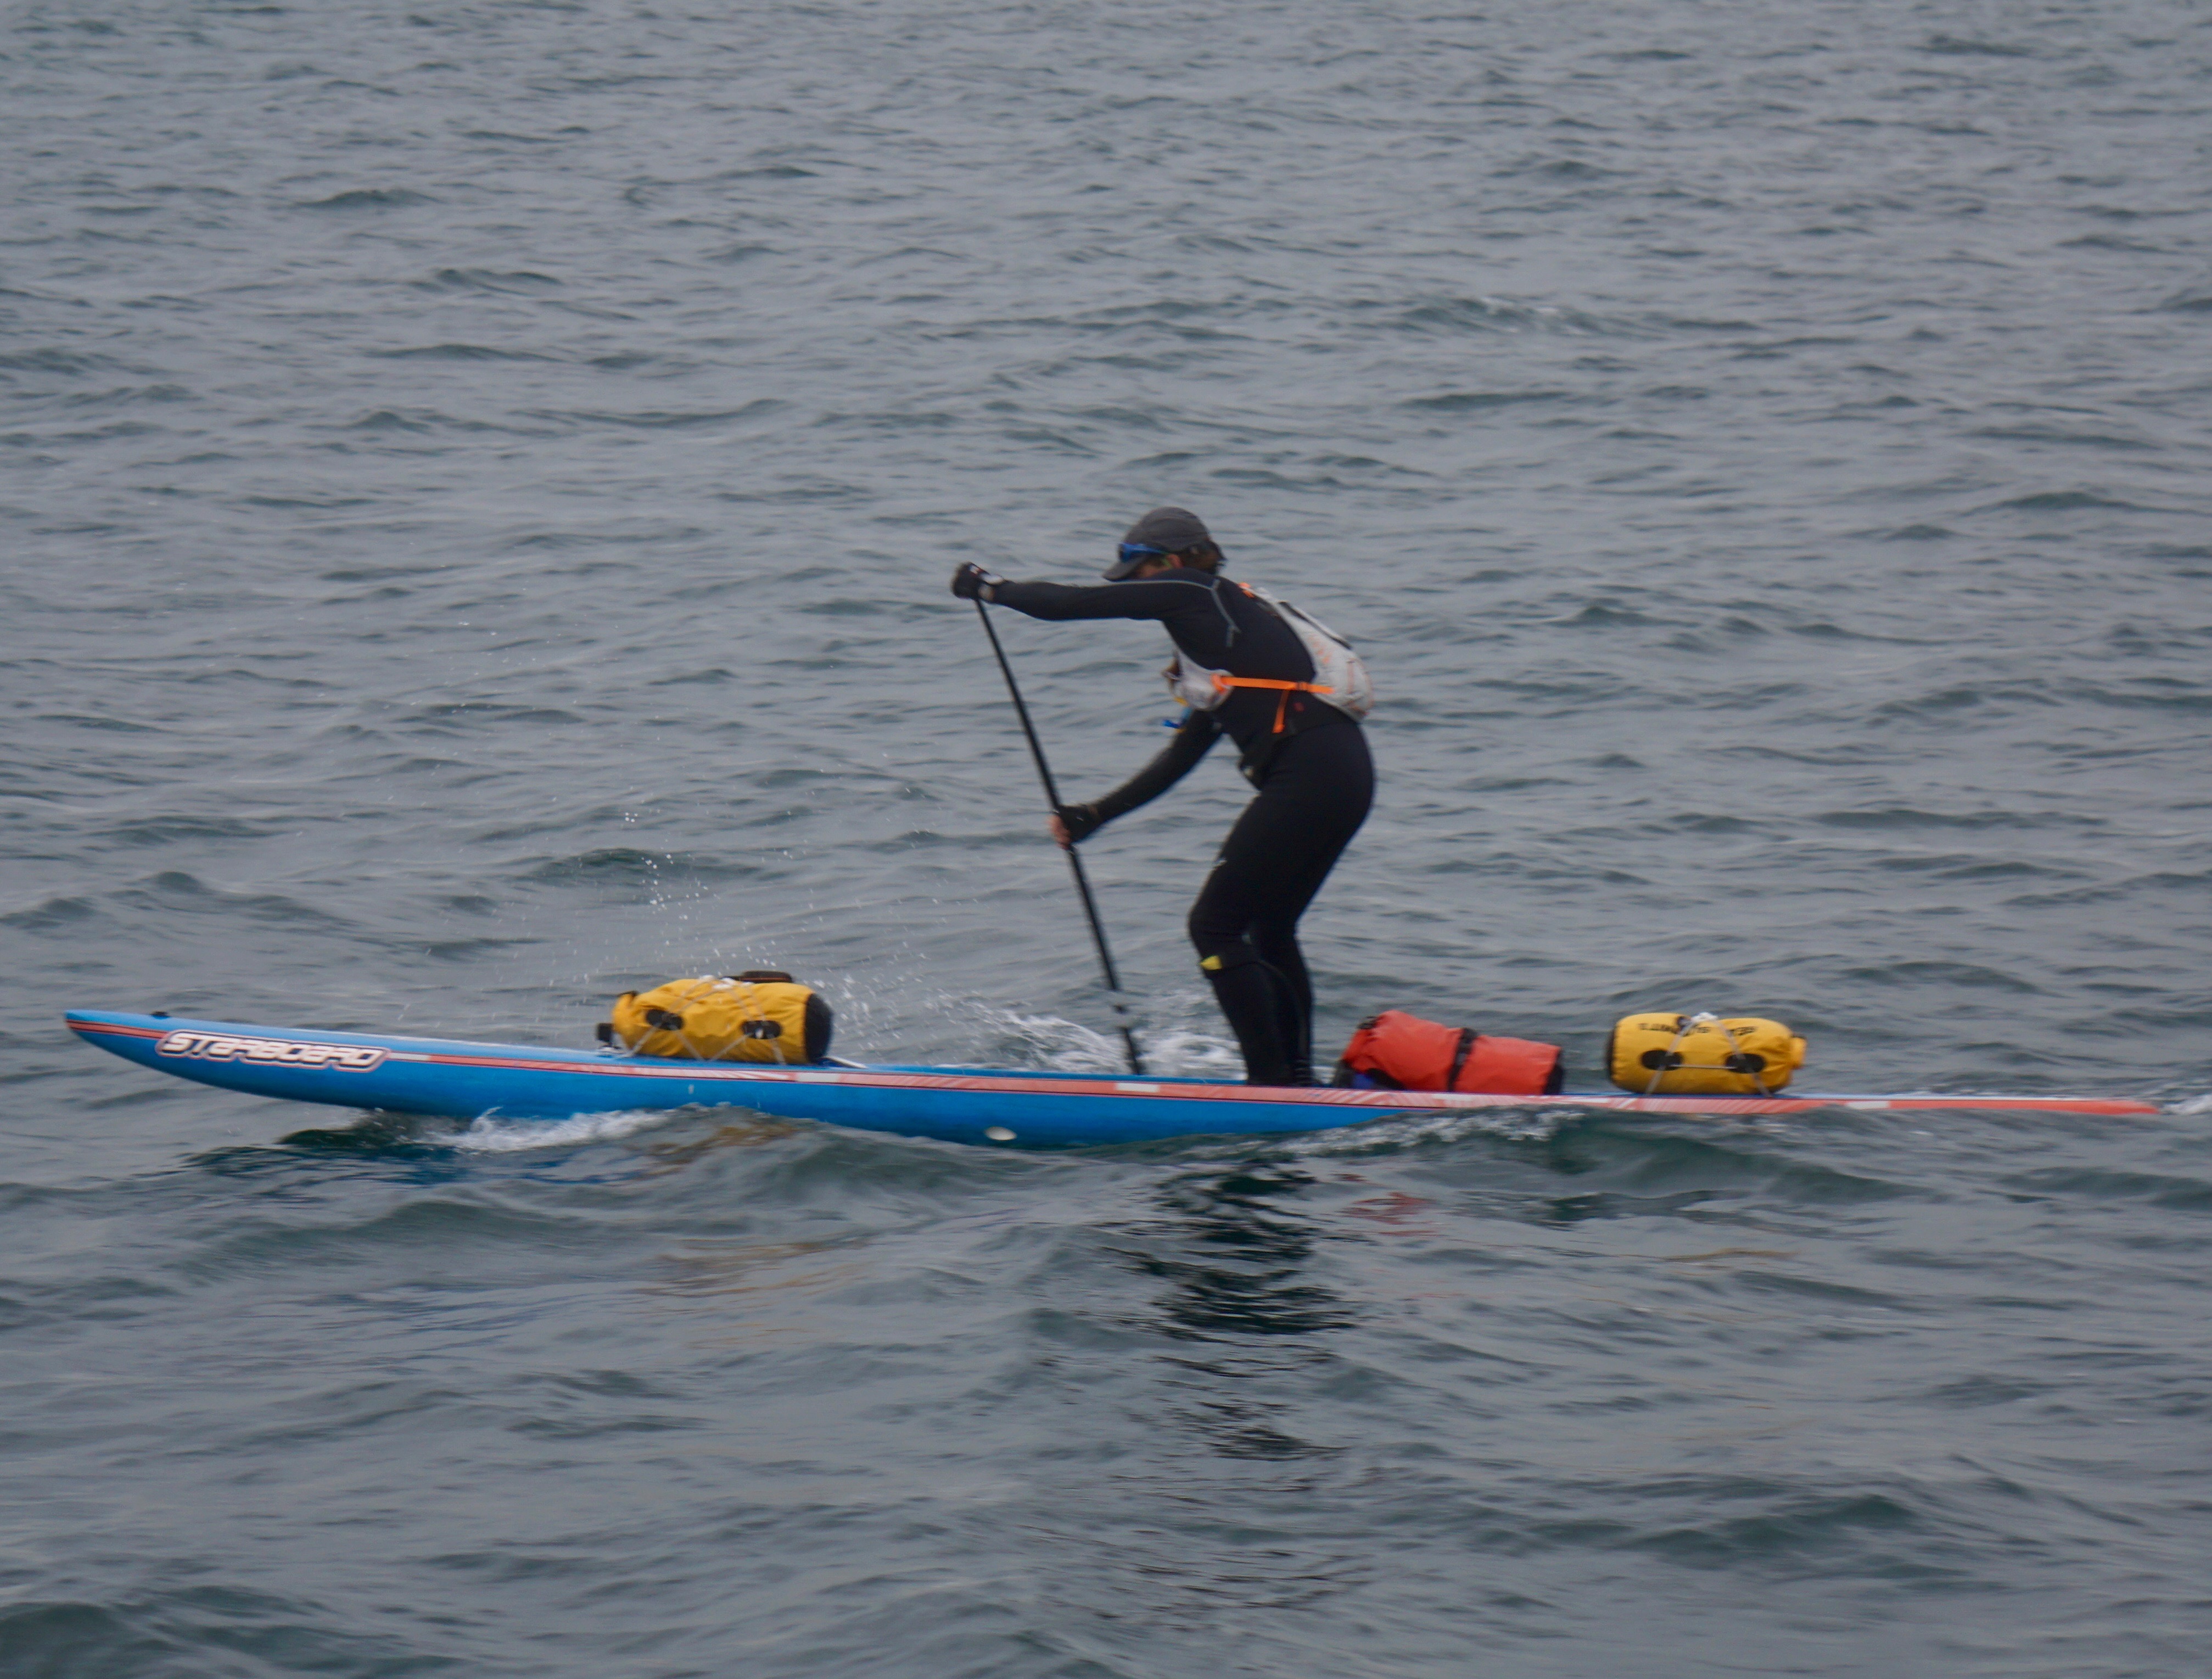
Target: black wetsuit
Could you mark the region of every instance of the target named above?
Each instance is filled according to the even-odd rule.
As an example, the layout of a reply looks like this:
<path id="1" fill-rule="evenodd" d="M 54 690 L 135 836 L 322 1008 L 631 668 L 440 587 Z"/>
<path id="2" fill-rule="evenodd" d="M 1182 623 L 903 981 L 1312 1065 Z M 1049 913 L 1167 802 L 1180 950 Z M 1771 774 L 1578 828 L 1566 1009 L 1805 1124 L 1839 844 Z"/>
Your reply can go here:
<path id="1" fill-rule="evenodd" d="M 1150 801 L 1183 777 L 1225 731 L 1243 751 L 1241 767 L 1260 791 L 1233 826 L 1188 918 L 1188 930 L 1209 982 L 1242 1049 L 1251 1083 L 1310 1084 L 1312 985 L 1295 936 L 1297 921 L 1370 810 L 1374 773 L 1362 730 L 1349 716 L 1310 694 L 1237 688 L 1215 710 L 1189 712 L 1166 749 L 1127 783 L 1088 808 L 1097 819 L 1085 824 L 1079 805 L 1067 813 L 1074 838 Z M 1179 650 L 1197 664 L 1239 676 L 1310 682 L 1315 666 L 1302 641 L 1271 608 L 1213 573 L 1179 567 L 1152 577 L 1090 587 L 1008 582 L 995 586 L 995 602 L 1042 620 L 1127 618 L 1162 621 Z"/>

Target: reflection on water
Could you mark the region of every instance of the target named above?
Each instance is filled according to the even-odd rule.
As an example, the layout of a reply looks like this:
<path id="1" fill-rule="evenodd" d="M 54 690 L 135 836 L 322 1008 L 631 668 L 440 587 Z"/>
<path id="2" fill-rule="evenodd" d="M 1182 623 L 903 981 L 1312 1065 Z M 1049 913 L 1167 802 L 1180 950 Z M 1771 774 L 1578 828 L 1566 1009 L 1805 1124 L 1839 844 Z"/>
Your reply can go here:
<path id="1" fill-rule="evenodd" d="M 1349 1325 L 1355 1318 L 1346 1302 L 1313 1278 L 1309 1268 L 1316 1249 L 1316 1227 L 1294 1206 L 1296 1197 L 1316 1181 L 1309 1173 L 1284 1162 L 1249 1161 L 1172 1176 L 1159 1185 L 1154 1200 L 1166 1215 L 1133 1233 L 1136 1242 L 1116 1246 L 1133 1270 L 1168 1284 L 1148 1324 L 1178 1348 L 1162 1355 L 1172 1414 L 1224 1458 L 1297 1460 L 1335 1450 L 1298 1436 L 1285 1422 L 1292 1407 L 1276 1396 L 1291 1391 L 1334 1361 L 1324 1343 L 1309 1339 Z"/>
<path id="2" fill-rule="evenodd" d="M 1210 1342 L 1234 1337 L 1304 1335 L 1345 1326 L 1351 1319 L 1346 1304 L 1304 1275 L 1316 1240 L 1312 1221 L 1285 1203 L 1316 1181 L 1309 1173 L 1291 1166 L 1249 1162 L 1231 1169 L 1179 1175 L 1162 1184 L 1157 1199 L 1170 1216 L 1162 1227 L 1174 1240 L 1129 1255 L 1134 1266 L 1173 1285 L 1162 1301 L 1163 1330 L 1176 1338 Z"/>

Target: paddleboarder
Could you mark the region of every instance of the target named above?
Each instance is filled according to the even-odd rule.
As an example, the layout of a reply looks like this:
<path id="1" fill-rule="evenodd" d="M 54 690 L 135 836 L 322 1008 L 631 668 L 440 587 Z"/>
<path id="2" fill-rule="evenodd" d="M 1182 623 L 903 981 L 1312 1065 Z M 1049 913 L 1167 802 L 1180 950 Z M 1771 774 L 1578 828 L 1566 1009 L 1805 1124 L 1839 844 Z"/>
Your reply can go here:
<path id="1" fill-rule="evenodd" d="M 1223 575 L 1224 554 L 1196 514 L 1172 506 L 1146 512 L 1125 534 L 1103 587 L 1012 581 L 970 562 L 953 576 L 954 595 L 1003 605 L 1041 620 L 1121 619 L 1159 621 L 1177 650 L 1169 679 L 1190 707 L 1165 749 L 1121 786 L 1096 801 L 1060 805 L 1049 822 L 1054 839 L 1067 848 L 1174 786 L 1225 733 L 1241 751 L 1239 767 L 1258 791 L 1228 834 L 1188 917 L 1188 928 L 1206 977 L 1238 1042 L 1252 1084 L 1311 1085 L 1312 984 L 1296 936 L 1297 922 L 1368 813 L 1373 793 L 1373 765 L 1357 716 L 1365 711 L 1364 672 L 1341 644 L 1294 611 L 1243 588 Z"/>

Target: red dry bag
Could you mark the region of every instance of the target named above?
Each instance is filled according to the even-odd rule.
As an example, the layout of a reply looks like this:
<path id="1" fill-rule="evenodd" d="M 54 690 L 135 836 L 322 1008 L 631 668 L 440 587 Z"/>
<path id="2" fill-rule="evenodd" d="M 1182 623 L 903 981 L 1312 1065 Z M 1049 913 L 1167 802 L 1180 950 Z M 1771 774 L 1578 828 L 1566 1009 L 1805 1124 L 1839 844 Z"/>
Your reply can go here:
<path id="1" fill-rule="evenodd" d="M 1562 1080 L 1561 1050 L 1558 1046 L 1479 1033 L 1469 1028 L 1452 1028 L 1393 1009 L 1361 1022 L 1339 1061 L 1334 1082 L 1340 1086 L 1510 1095 L 1558 1094 Z"/>

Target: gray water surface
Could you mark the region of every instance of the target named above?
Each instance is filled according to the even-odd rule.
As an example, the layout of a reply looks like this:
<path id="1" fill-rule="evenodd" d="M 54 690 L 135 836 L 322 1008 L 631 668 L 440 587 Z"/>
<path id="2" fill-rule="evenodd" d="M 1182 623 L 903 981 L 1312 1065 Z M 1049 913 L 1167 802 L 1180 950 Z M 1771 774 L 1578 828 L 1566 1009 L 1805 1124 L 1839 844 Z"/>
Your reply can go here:
<path id="1" fill-rule="evenodd" d="M 1513 7 L 1005 4 L 260 6 L 19 3 L 0 18 L 0 551 L 6 567 L 0 1147 L 0 1676 L 2197 1676 L 2212 1627 L 2204 1267 L 2212 1246 L 2212 870 L 2203 735 L 2212 714 L 2212 17 L 2187 3 Z M 1306 923 L 1328 1045 L 1384 1005 L 1563 1044 L 1586 1088 L 1614 1015 L 1696 1006 L 1779 1015 L 1812 1040 L 1811 1088 L 2113 1094 L 2165 1103 L 2153 1119 L 1831 1112 L 1766 1124 L 1534 1115 L 1059 1156 L 985 1152 L 704 1112 L 464 1126 L 255 1101 L 158 1078 L 70 1041 L 64 1007 L 579 1044 L 614 992 L 675 974 L 787 966 L 831 995 L 848 1055 L 1101 1069 L 1115 1046 L 1030 765 L 953 565 L 1085 581 L 1139 511 L 1194 506 L 1248 577 L 1351 633 L 1377 676 L 1378 809 Z M 1157 1062 L 1236 1075 L 1181 920 L 1243 791 L 1224 755 L 1085 848 Z M 1002 623 L 1068 791 L 1104 791 L 1162 740 L 1157 629 Z"/>

